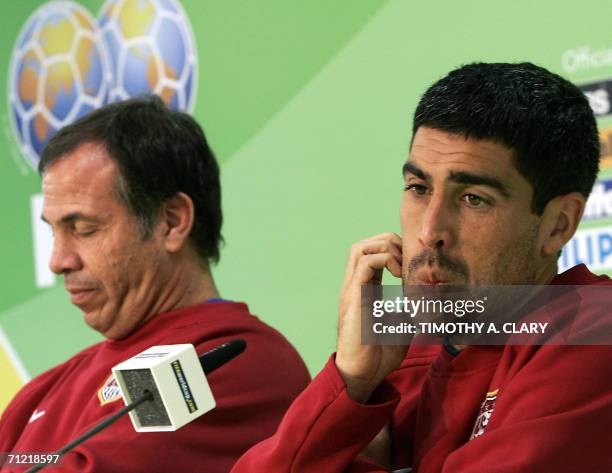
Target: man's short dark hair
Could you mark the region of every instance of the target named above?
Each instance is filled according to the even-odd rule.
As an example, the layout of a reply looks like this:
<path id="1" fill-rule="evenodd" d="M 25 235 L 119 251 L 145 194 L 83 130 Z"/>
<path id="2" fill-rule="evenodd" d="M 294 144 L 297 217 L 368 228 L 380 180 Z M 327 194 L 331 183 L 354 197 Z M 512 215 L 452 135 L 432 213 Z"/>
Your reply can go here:
<path id="1" fill-rule="evenodd" d="M 532 185 L 534 192 L 531 210 L 540 215 L 549 201 L 558 196 L 577 191 L 587 199 L 598 173 L 600 151 L 596 121 L 587 99 L 577 87 L 565 79 L 531 63 L 474 63 L 456 69 L 430 87 L 421 99 L 415 112 L 413 124 L 413 137 L 419 127 L 424 126 L 474 139 L 491 140 L 506 146 L 514 151 L 517 169 Z"/>
<path id="2" fill-rule="evenodd" d="M 221 198 L 218 165 L 201 128 L 189 114 L 169 109 L 157 96 L 148 96 L 110 104 L 95 111 L 60 130 L 49 142 L 43 152 L 39 165 L 39 173 L 43 175 L 47 167 L 85 143 L 99 143 L 104 145 L 109 155 L 118 165 L 120 176 L 117 190 L 120 196 L 139 223 L 143 238 L 148 238 L 159 215 L 159 210 L 165 201 L 180 192 L 187 194 L 194 203 L 194 223 L 190 236 L 203 260 L 219 261 L 219 245 L 222 240 L 220 232 L 222 223 Z"/>

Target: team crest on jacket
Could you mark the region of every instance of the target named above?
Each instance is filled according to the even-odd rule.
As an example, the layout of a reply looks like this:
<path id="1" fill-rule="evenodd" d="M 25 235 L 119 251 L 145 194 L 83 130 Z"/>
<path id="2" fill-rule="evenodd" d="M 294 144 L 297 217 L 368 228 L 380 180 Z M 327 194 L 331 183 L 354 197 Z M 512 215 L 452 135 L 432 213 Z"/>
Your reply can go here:
<path id="1" fill-rule="evenodd" d="M 116 380 L 112 373 L 106 380 L 98 392 L 98 397 L 100 401 L 101 406 L 121 399 L 120 389 Z"/>
<path id="2" fill-rule="evenodd" d="M 499 389 L 495 390 L 487 393 L 485 399 L 480 407 L 479 414 L 477 418 L 471 435 L 470 440 L 480 436 L 484 433 L 487 426 L 494 410 L 497 397 Z"/>

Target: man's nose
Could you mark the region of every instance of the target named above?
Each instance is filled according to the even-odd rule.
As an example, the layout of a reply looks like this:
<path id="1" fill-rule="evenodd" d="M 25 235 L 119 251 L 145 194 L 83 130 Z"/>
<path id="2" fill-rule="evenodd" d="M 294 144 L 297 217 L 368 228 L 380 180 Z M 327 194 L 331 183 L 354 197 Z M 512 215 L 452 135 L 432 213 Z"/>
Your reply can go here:
<path id="1" fill-rule="evenodd" d="M 81 270 L 82 266 L 82 262 L 76 250 L 68 238 L 60 236 L 55 236 L 54 238 L 52 255 L 49 264 L 51 271 L 59 275 L 71 271 Z"/>
<path id="2" fill-rule="evenodd" d="M 424 211 L 419 241 L 423 247 L 436 250 L 447 249 L 454 244 L 454 238 L 453 223 L 457 217 L 456 213 L 450 208 L 450 204 L 443 195 L 432 195 Z"/>

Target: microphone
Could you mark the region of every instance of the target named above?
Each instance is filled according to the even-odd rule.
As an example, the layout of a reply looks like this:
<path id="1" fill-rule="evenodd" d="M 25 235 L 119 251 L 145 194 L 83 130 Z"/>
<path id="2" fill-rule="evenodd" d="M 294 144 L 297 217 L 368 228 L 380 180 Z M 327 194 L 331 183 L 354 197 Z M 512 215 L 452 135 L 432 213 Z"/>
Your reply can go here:
<path id="1" fill-rule="evenodd" d="M 204 374 L 208 374 L 237 356 L 245 350 L 246 346 L 246 342 L 241 339 L 236 339 L 225 343 L 210 350 L 199 356 L 199 358 Z"/>
<path id="2" fill-rule="evenodd" d="M 140 387 L 141 391 L 136 387 L 136 395 L 134 399 L 129 401 L 124 394 L 123 387 L 119 384 L 126 406 L 119 411 L 104 419 L 89 430 L 54 453 L 61 456 L 112 424 L 128 412 L 135 428 L 139 431 L 175 430 L 187 422 L 175 428 L 151 429 L 136 428 L 137 424 L 142 420 L 147 421 L 146 416 L 134 420 L 133 411 L 154 402 L 158 410 L 161 402 L 163 413 L 153 411 L 153 418 L 163 417 L 164 413 L 169 417 L 171 410 L 165 410 L 165 404 L 159 397 L 161 391 L 155 383 L 155 378 L 151 369 L 148 373 L 146 368 L 137 368 L 131 371 L 143 370 L 135 375 L 128 370 L 121 370 L 123 365 L 129 366 L 134 360 L 139 359 L 136 364 L 146 364 L 143 360 L 155 358 L 161 358 L 167 362 L 174 363 L 176 379 L 182 389 L 189 388 L 184 372 L 178 371 L 175 367 L 181 367 L 180 360 L 181 356 L 188 360 L 190 371 L 193 367 L 194 357 L 196 366 L 212 400 L 212 408 L 208 402 L 209 408 L 192 417 L 190 421 L 216 406 L 204 374 L 210 373 L 234 358 L 244 351 L 246 347 L 246 342 L 240 339 L 236 339 L 211 349 L 198 357 L 193 346 L 189 344 L 177 345 L 155 346 L 112 368 L 115 377 L 127 375 L 131 387 L 137 386 L 139 381 L 149 382 L 153 379 L 154 392 L 147 388 Z M 25 473 L 34 473 L 39 471 L 49 464 L 39 463 L 31 468 Z M 168 365 L 159 359 L 153 363 L 156 367 L 155 372 L 159 372 L 159 367 Z M 193 369 L 192 374 L 198 375 L 197 369 Z M 186 404 L 188 399 L 184 397 Z"/>
<path id="3" fill-rule="evenodd" d="M 112 370 L 125 403 L 130 404 L 146 391 L 152 392 L 153 401 L 138 406 L 129 414 L 136 432 L 174 431 L 214 408 L 216 404 L 205 375 L 212 372 L 244 351 L 246 344 L 243 340 L 234 340 L 218 346 L 198 357 L 192 344 L 154 346 L 115 366 Z"/>

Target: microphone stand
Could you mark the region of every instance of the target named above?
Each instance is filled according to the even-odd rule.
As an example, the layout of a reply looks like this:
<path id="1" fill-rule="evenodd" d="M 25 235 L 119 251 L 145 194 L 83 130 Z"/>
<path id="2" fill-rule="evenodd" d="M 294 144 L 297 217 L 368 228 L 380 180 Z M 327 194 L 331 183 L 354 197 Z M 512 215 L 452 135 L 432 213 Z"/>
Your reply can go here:
<path id="1" fill-rule="evenodd" d="M 117 412 L 109 416 L 79 437 L 55 452 L 51 455 L 59 455 L 60 457 L 69 451 L 116 421 L 129 412 L 145 402 L 153 400 L 153 395 L 150 391 L 145 390 L 143 395 Z M 34 473 L 39 471 L 46 466 L 52 463 L 39 463 L 25 472 L 26 473 Z"/>

